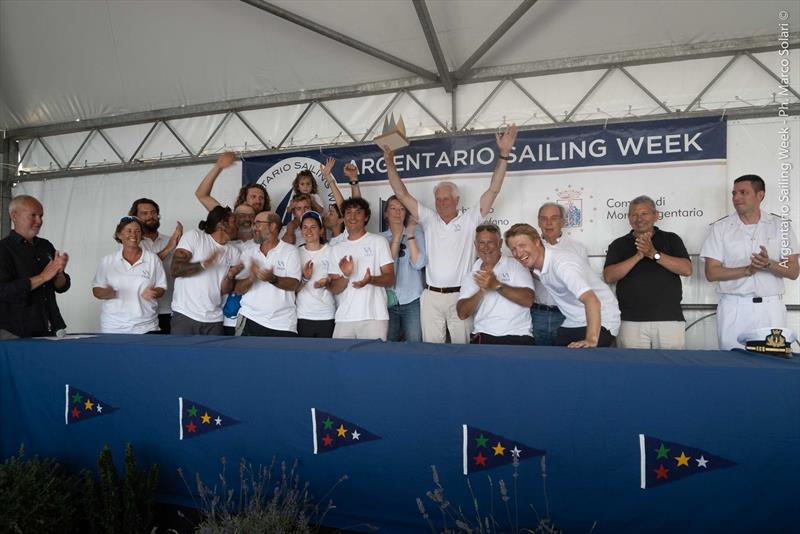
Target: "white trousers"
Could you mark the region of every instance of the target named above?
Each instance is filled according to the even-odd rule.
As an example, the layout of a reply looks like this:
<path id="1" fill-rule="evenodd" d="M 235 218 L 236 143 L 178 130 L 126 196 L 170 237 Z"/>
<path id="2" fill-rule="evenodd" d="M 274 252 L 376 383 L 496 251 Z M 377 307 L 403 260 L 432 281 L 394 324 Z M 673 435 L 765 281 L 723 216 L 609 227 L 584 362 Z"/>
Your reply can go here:
<path id="1" fill-rule="evenodd" d="M 420 298 L 420 310 L 423 342 L 444 343 L 446 338 L 445 330 L 449 331 L 451 342 L 455 344 L 468 344 L 472 327 L 472 319 L 462 320 L 458 318 L 456 307 L 459 297 L 459 293 L 440 293 L 425 289 Z"/>
<path id="2" fill-rule="evenodd" d="M 363 321 L 358 321 L 336 322 L 332 337 L 339 339 L 378 339 L 386 341 L 387 337 L 389 320 L 365 320 Z"/>
<path id="3" fill-rule="evenodd" d="M 651 349 L 681 350 L 685 348 L 685 321 L 622 321 L 617 338 L 617 346 L 624 348 Z"/>
<path id="4" fill-rule="evenodd" d="M 780 296 L 762 297 L 762 302 L 754 304 L 752 296 L 742 296 L 727 294 L 721 294 L 717 310 L 717 330 L 720 350 L 729 350 L 735 348 L 745 348 L 737 340 L 738 335 L 758 328 L 769 327 L 788 328 L 787 310 Z"/>

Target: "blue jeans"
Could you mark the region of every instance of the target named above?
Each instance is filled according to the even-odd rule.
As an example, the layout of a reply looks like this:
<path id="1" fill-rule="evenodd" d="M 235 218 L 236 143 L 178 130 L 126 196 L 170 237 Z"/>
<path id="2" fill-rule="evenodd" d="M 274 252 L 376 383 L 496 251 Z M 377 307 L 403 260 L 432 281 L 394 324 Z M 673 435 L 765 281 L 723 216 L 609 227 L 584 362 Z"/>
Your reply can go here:
<path id="1" fill-rule="evenodd" d="M 533 322 L 533 332 L 536 346 L 555 346 L 556 332 L 565 319 L 564 315 L 559 311 L 549 311 L 535 308 L 531 308 L 531 314 Z"/>
<path id="2" fill-rule="evenodd" d="M 387 341 L 403 341 L 418 342 L 422 341 L 422 337 L 420 317 L 420 305 L 419 298 L 407 304 L 388 306 L 389 318 Z"/>

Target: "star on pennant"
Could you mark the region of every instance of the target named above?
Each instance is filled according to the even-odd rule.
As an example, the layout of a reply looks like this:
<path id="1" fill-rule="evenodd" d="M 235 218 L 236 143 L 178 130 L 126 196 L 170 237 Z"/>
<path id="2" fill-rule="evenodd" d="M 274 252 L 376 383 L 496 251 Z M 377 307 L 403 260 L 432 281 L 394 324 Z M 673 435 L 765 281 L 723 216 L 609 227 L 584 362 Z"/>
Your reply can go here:
<path id="1" fill-rule="evenodd" d="M 494 450 L 494 455 L 497 456 L 502 456 L 504 453 L 505 449 L 499 441 L 496 446 L 491 449 Z"/>
<path id="2" fill-rule="evenodd" d="M 352 433 L 352 439 L 355 440 L 359 440 L 360 436 L 360 433 L 356 430 L 355 429 Z"/>
<path id="3" fill-rule="evenodd" d="M 513 456 L 513 457 L 518 458 L 520 457 L 520 453 L 523 452 L 515 445 L 511 452 Z"/>
<path id="4" fill-rule="evenodd" d="M 656 449 L 657 455 L 656 459 L 662 459 L 660 458 L 667 459 L 668 457 L 668 453 L 670 449 L 666 448 L 662 442 L 657 450 Z"/>
<path id="5" fill-rule="evenodd" d="M 477 456 L 473 457 L 474 462 L 475 460 L 475 465 L 485 466 L 487 458 L 483 456 L 481 452 L 479 452 Z"/>
<path id="6" fill-rule="evenodd" d="M 82 401 L 82 395 L 79 393 L 75 393 L 72 397 L 73 402 L 76 403 L 81 403 Z"/>
<path id="7" fill-rule="evenodd" d="M 187 414 L 191 417 L 195 417 L 198 415 L 198 411 L 197 408 L 193 405 L 192 407 L 187 410 Z"/>
<path id="8" fill-rule="evenodd" d="M 684 451 L 681 451 L 681 455 L 675 458 L 678 467 L 682 466 L 689 467 L 689 463 L 688 463 L 691 458 L 691 457 L 685 455 Z"/>
<path id="9" fill-rule="evenodd" d="M 200 402 L 190 400 L 183 397 L 178 397 L 179 405 L 179 411 L 180 428 L 179 438 L 180 440 L 199 437 L 211 432 L 215 432 L 242 423 L 236 419 Z"/>
<path id="10" fill-rule="evenodd" d="M 205 412 L 204 415 L 201 416 L 201 420 L 202 424 L 210 424 L 211 418 L 208 414 L 208 412 Z"/>
<path id="11" fill-rule="evenodd" d="M 656 476 L 657 474 L 657 479 L 667 479 L 669 470 L 664 467 L 663 464 L 660 464 L 658 469 L 655 470 Z"/>
<path id="12" fill-rule="evenodd" d="M 708 460 L 705 459 L 703 455 L 701 455 L 700 458 L 696 459 L 697 465 L 698 468 L 702 467 L 707 469 Z"/>
<path id="13" fill-rule="evenodd" d="M 195 423 L 190 421 L 186 426 L 187 431 L 190 433 L 195 433 L 197 428 L 195 424 Z"/>
<path id="14" fill-rule="evenodd" d="M 313 441 L 313 454 L 328 453 L 346 447 L 368 443 L 368 442 L 383 439 L 358 423 L 353 422 L 341 417 L 312 407 L 311 414 Z"/>
<path id="15" fill-rule="evenodd" d="M 347 430 L 344 426 L 343 424 L 340 424 L 339 428 L 336 429 L 337 433 L 337 437 L 346 437 L 346 434 Z"/>
<path id="16" fill-rule="evenodd" d="M 97 403 L 95 406 L 96 410 L 98 413 L 102 413 L 103 408 L 101 404 Z"/>
<path id="17" fill-rule="evenodd" d="M 323 426 L 325 430 L 332 430 L 333 428 L 333 421 L 332 421 L 329 416 L 324 422 L 323 420 Z"/>
<path id="18" fill-rule="evenodd" d="M 77 407 L 76 405 L 71 412 L 72 417 L 77 419 L 78 418 L 80 417 L 80 412 Z"/>
<path id="19" fill-rule="evenodd" d="M 216 426 L 221 426 L 222 422 L 222 419 L 218 416 L 214 419 Z"/>
<path id="20" fill-rule="evenodd" d="M 84 407 L 87 411 L 91 411 L 94 405 L 91 401 L 90 399 L 87 399 L 84 404 Z"/>
<path id="21" fill-rule="evenodd" d="M 484 437 L 485 436 L 481 433 L 476 439 L 476 447 L 488 447 L 488 438 Z"/>
<path id="22" fill-rule="evenodd" d="M 329 447 L 332 445 L 333 439 L 330 435 L 326 434 L 322 439 L 324 446 Z"/>

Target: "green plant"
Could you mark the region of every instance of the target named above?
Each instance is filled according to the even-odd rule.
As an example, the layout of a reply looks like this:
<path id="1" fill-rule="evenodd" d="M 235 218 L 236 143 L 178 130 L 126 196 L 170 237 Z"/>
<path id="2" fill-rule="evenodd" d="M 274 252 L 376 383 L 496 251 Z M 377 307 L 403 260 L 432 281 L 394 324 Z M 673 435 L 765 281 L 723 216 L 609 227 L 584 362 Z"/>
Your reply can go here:
<path id="1" fill-rule="evenodd" d="M 0 533 L 48 533 L 52 532 L 65 533 L 74 531 L 77 518 L 76 496 L 79 488 L 79 477 L 70 474 L 52 458 L 39 459 L 38 455 L 27 461 L 24 457 L 24 447 L 20 446 L 18 455 L 6 459 L 0 467 L 0 506 L 3 510 L 0 514 Z"/>
<path id="2" fill-rule="evenodd" d="M 543 455 L 540 461 L 545 508 L 545 513 L 543 518 L 533 505 L 529 505 L 537 517 L 537 524 L 527 528 L 519 528 L 517 493 L 517 485 L 519 461 L 515 459 L 513 463 L 513 496 L 509 494 L 507 484 L 501 479 L 498 483 L 498 491 L 495 492 L 493 479 L 488 475 L 489 495 L 488 512 L 482 511 L 479 501 L 474 492 L 470 480 L 466 477 L 466 482 L 471 498 L 471 507 L 465 509 L 450 502 L 440 481 L 436 465 L 431 466 L 435 487 L 426 493 L 427 498 L 437 505 L 442 519 L 442 528 L 437 530 L 421 498 L 416 499 L 418 509 L 432 533 L 498 534 L 504 532 L 532 534 L 562 534 L 562 530 L 555 524 L 550 516 L 547 483 L 546 459 Z M 499 496 L 502 508 L 496 511 L 495 500 Z M 513 519 L 511 503 L 513 498 Z M 590 531 L 594 530 L 594 524 Z"/>
<path id="3" fill-rule="evenodd" d="M 125 454 L 125 470 L 123 478 L 120 480 L 109 446 L 105 445 L 98 458 L 98 480 L 87 471 L 84 476 L 85 488 L 84 502 L 88 522 L 93 533 L 98 534 L 138 534 L 147 531 L 154 519 L 154 494 L 158 481 L 158 466 L 153 464 L 147 472 L 138 469 L 132 445 L 127 443 Z"/>
<path id="4" fill-rule="evenodd" d="M 329 511 L 334 509 L 333 500 L 328 500 L 322 507 L 313 500 L 308 483 L 301 483 L 297 460 L 287 469 L 286 462 L 280 462 L 280 476 L 274 477 L 273 472 L 277 464 L 274 457 L 269 466 L 255 466 L 243 459 L 239 462 L 239 486 L 237 491 L 228 486 L 226 473 L 227 461 L 222 457 L 222 469 L 219 476 L 221 483 L 220 488 L 211 488 L 202 482 L 200 475 L 196 474 L 197 501 L 181 469 L 178 471 L 203 518 L 196 531 L 201 534 L 223 534 L 246 533 L 275 534 L 311 534 L 320 531 L 316 525 L 320 525 Z M 338 480 L 320 502 L 325 502 L 336 486 L 349 478 L 345 475 Z"/>

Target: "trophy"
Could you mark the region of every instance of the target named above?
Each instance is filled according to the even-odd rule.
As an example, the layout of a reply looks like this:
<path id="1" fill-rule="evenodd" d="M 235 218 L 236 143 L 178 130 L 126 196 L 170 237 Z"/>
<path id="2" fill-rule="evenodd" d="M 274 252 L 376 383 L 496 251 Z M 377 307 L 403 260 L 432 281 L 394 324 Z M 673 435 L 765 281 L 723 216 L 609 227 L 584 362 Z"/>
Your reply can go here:
<path id="1" fill-rule="evenodd" d="M 386 146 L 393 151 L 407 146 L 410 144 L 407 138 L 403 120 L 400 115 L 396 123 L 392 113 L 391 117 L 386 117 L 384 123 L 383 132 L 374 138 L 373 142 L 381 148 Z"/>

